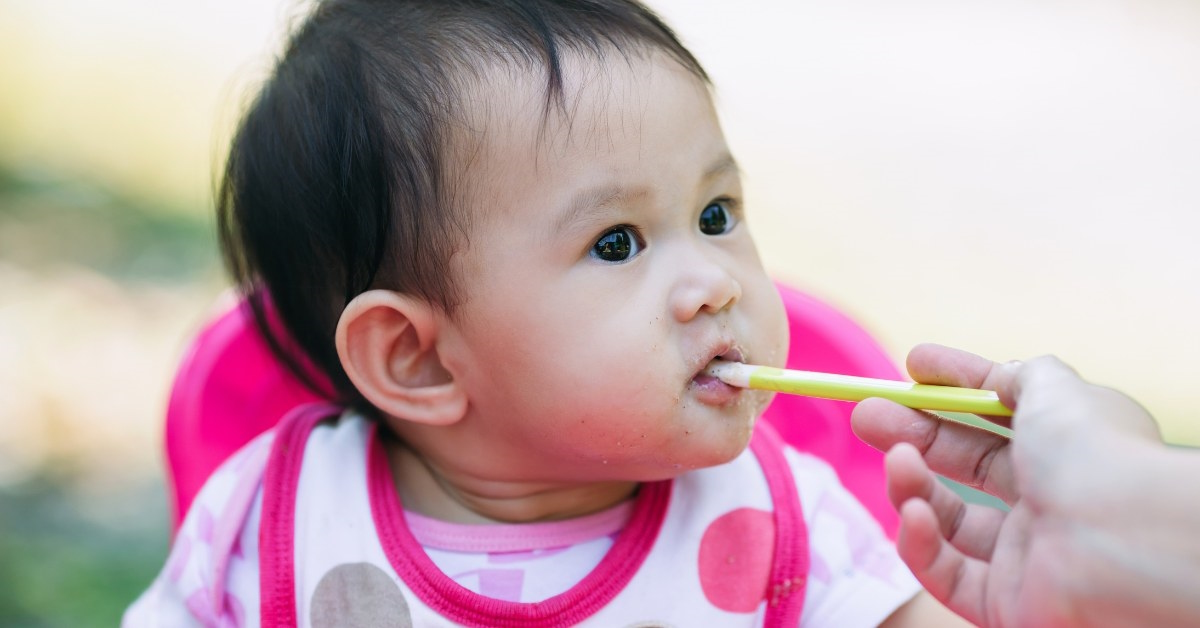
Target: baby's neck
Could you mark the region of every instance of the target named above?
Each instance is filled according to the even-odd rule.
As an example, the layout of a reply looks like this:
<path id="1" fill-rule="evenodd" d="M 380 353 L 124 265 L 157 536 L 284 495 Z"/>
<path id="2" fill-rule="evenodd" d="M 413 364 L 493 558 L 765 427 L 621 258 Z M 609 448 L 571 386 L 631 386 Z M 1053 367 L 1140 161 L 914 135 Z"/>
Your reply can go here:
<path id="1" fill-rule="evenodd" d="M 632 497 L 639 485 L 635 482 L 600 482 L 583 484 L 503 483 L 478 478 L 452 477 L 436 469 L 418 454 L 400 442 L 391 439 L 387 446 L 393 480 L 405 509 L 446 522 L 474 524 L 503 523 L 523 523 L 571 519 L 604 510 Z"/>

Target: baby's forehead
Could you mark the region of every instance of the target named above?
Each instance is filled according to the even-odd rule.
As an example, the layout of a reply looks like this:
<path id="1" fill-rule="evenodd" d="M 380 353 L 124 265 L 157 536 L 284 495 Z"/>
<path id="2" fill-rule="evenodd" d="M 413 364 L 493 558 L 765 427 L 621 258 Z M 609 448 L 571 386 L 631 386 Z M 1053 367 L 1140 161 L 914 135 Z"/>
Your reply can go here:
<path id="1" fill-rule="evenodd" d="M 473 79 L 463 86 L 461 120 L 456 142 L 470 155 L 485 152 L 525 153 L 529 157 L 548 156 L 569 147 L 590 146 L 601 147 L 641 133 L 645 108 L 665 89 L 678 89 L 681 83 L 711 108 L 711 96 L 705 82 L 668 55 L 651 49 L 633 51 L 567 52 L 560 57 L 561 84 L 553 84 L 546 66 L 522 61 L 494 61 L 472 70 Z"/>
<path id="2" fill-rule="evenodd" d="M 689 203 L 683 196 L 695 193 L 715 163 L 731 161 L 706 84 L 669 57 L 620 58 L 607 62 L 584 56 L 564 60 L 561 93 L 547 92 L 546 74 L 526 68 L 500 67 L 473 86 L 469 97 L 464 99 L 464 124 L 454 168 L 456 203 L 470 219 L 484 219 L 472 225 L 494 227 L 493 219 L 504 219 L 508 225 L 543 222 L 547 225 L 564 224 L 562 217 L 578 214 L 571 209 L 582 204 L 590 207 L 679 206 Z M 563 230 L 544 227 L 539 232 L 559 233 Z"/>

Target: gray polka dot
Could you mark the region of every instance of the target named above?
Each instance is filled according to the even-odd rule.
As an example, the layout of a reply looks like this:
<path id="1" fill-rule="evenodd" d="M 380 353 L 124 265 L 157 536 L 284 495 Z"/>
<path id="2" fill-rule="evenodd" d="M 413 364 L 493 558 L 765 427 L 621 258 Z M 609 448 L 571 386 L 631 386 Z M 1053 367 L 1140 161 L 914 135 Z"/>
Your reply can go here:
<path id="1" fill-rule="evenodd" d="M 311 624 L 318 628 L 357 628 L 361 627 L 402 628 L 412 628 L 413 623 L 408 604 L 399 587 L 387 573 L 370 563 L 341 564 L 332 569 L 321 578 L 311 599 Z"/>

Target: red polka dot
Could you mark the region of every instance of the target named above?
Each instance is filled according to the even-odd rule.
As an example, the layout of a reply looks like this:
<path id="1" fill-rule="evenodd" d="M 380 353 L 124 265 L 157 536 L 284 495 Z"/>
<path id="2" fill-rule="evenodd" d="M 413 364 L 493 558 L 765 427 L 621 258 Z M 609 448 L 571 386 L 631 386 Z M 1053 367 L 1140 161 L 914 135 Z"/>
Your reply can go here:
<path id="1" fill-rule="evenodd" d="M 700 544 L 698 563 L 701 586 L 707 599 L 716 607 L 731 612 L 753 612 L 765 597 L 775 542 L 775 527 L 772 513 L 758 509 L 740 508 L 720 516 L 705 531 Z"/>

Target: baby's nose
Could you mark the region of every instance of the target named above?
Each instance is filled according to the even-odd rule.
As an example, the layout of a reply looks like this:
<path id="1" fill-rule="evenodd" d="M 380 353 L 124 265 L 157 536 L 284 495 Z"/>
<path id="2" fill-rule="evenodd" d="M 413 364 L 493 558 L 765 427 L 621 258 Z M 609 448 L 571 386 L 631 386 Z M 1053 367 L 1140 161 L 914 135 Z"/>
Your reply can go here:
<path id="1" fill-rule="evenodd" d="M 685 269 L 673 287 L 671 295 L 671 307 L 673 316 L 680 322 L 687 322 L 702 313 L 715 313 L 731 306 L 739 300 L 742 294 L 742 287 L 732 273 L 719 264 L 710 261 L 706 261 Z"/>

